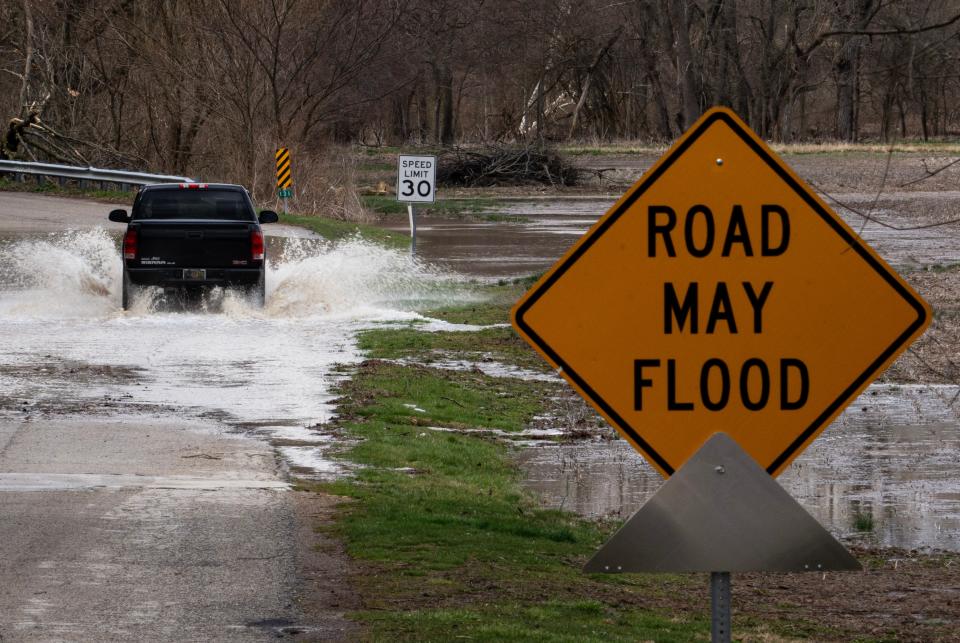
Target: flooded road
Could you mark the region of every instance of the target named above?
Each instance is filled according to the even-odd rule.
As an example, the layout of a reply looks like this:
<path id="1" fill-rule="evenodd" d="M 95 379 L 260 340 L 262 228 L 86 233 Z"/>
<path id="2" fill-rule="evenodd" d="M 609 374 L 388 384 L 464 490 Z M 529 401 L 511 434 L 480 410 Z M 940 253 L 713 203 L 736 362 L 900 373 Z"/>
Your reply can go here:
<path id="1" fill-rule="evenodd" d="M 330 417 L 331 384 L 339 377 L 333 368 L 360 360 L 352 339 L 358 329 L 379 323 L 419 318 L 415 310 L 453 295 L 449 277 L 413 261 L 406 255 L 357 240 L 334 245 L 308 239 L 274 238 L 267 280 L 267 306 L 260 311 L 233 293 L 215 293 L 196 310 L 176 311 L 156 288 L 137 301 L 127 314 L 119 309 L 120 263 L 115 238 L 102 229 L 13 238 L 1 245 L 0 331 L 8 348 L 0 358 L 0 389 L 4 408 L 20 408 L 20 414 L 55 414 L 64 408 L 109 411 L 103 400 L 116 401 L 117 411 L 144 413 L 174 412 L 215 421 L 284 443 L 278 447 L 293 467 L 329 472 L 333 465 L 314 450 L 301 448 L 312 442 L 323 447 L 326 437 L 309 428 L 324 424 Z"/>

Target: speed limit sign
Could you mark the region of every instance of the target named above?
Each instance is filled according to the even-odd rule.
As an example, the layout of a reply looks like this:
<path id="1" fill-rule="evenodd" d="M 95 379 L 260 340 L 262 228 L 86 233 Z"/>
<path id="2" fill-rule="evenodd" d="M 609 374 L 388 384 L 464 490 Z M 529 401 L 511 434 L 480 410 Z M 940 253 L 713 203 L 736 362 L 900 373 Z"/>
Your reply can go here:
<path id="1" fill-rule="evenodd" d="M 398 164 L 397 201 L 411 203 L 433 203 L 435 199 L 435 189 L 437 160 L 435 156 L 422 156 L 400 155 Z"/>

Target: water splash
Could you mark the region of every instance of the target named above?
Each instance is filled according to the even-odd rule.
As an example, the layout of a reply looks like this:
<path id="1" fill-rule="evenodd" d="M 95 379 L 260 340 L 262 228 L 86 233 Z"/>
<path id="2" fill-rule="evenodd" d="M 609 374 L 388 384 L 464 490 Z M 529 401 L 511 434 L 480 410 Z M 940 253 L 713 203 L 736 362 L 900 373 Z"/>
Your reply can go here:
<path id="1" fill-rule="evenodd" d="M 80 318 L 106 316 L 118 307 L 122 270 L 117 242 L 102 228 L 88 231 L 55 233 L 41 238 L 8 242 L 0 248 L 0 276 L 5 287 L 13 287 L 0 298 L 0 316 L 7 318 L 27 317 Z"/>
<path id="2" fill-rule="evenodd" d="M 411 317 L 417 309 L 473 299 L 459 277 L 416 260 L 403 251 L 391 250 L 356 237 L 335 243 L 297 238 L 275 240 L 266 272 L 267 304 L 261 311 L 240 293 L 216 287 L 188 307 L 189 312 L 222 313 L 230 317 L 250 317 L 276 319 L 316 317 L 351 318 Z M 122 272 L 118 241 L 102 228 L 90 231 L 57 233 L 43 237 L 9 242 L 0 247 L 0 281 L 6 290 L 0 292 L 0 318 L 107 318 L 183 310 L 182 302 L 158 288 L 142 288 L 128 312 L 119 310 Z"/>
<path id="3" fill-rule="evenodd" d="M 462 287 L 462 281 L 450 273 L 420 262 L 405 252 L 387 249 L 356 237 L 333 244 L 301 239 L 287 239 L 276 261 L 268 262 L 266 315 L 280 318 L 314 316 L 377 316 L 387 310 L 394 312 L 410 312 L 431 305 L 435 306 L 471 298 Z"/>

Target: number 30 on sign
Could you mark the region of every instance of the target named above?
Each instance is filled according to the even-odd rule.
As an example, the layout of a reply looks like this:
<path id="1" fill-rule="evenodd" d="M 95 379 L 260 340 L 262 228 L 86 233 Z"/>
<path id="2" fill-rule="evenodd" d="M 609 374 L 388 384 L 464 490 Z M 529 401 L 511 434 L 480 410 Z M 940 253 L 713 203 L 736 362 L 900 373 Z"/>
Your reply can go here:
<path id="1" fill-rule="evenodd" d="M 422 156 L 400 155 L 398 163 L 397 201 L 411 203 L 433 203 L 435 199 L 435 182 L 437 161 L 435 156 Z"/>

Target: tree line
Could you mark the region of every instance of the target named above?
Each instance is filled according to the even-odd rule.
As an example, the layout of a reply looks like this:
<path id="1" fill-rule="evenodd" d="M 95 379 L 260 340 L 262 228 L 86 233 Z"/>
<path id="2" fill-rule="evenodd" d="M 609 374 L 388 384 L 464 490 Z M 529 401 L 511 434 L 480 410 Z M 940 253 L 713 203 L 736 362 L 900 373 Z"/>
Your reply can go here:
<path id="1" fill-rule="evenodd" d="M 713 104 L 731 106 L 763 137 L 776 141 L 931 139 L 957 132 L 960 89 L 960 0 L 8 0 L 0 5 L 0 106 L 8 119 L 0 156 L 139 168 L 268 185 L 273 151 L 281 145 L 293 148 L 296 159 L 320 156 L 333 144 L 393 145 L 589 141 L 670 141 Z"/>

